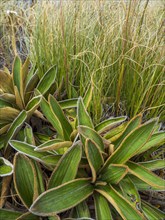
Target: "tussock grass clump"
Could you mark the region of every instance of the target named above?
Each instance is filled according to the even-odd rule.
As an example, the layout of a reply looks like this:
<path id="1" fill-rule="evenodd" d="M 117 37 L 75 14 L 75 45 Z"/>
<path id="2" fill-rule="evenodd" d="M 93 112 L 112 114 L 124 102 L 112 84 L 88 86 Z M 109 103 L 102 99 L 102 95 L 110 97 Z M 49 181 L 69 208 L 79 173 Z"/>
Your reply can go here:
<path id="1" fill-rule="evenodd" d="M 56 86 L 62 94 L 58 99 L 62 99 L 65 95 L 69 98 L 84 94 L 88 84 L 92 78 L 95 88 L 91 108 L 95 122 L 99 121 L 105 109 L 110 110 L 110 114 L 115 115 L 127 114 L 131 117 L 142 111 L 147 118 L 150 118 L 159 115 L 163 118 L 165 92 L 164 85 L 163 20 L 164 15 L 162 2 L 155 1 L 145 1 L 63 1 L 59 2 L 53 1 L 39 1 L 35 4 L 23 10 L 23 5 L 19 4 L 20 22 L 16 26 L 22 28 L 24 35 L 18 37 L 18 42 L 22 39 L 29 52 L 32 63 L 39 69 L 40 78 L 52 65 L 57 64 L 58 68 L 58 73 L 56 81 Z M 107 103 L 108 109 L 105 108 Z"/>

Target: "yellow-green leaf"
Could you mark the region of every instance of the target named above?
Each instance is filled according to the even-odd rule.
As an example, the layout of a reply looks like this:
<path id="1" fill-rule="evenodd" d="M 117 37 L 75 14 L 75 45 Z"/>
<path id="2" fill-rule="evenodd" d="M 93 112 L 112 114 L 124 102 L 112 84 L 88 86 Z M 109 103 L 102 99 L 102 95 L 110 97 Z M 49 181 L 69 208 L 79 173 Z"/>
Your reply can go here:
<path id="1" fill-rule="evenodd" d="M 63 132 L 65 139 L 66 140 L 70 140 L 70 136 L 73 130 L 72 127 L 68 121 L 62 110 L 60 106 L 56 100 L 52 95 L 49 95 L 49 102 L 51 110 L 56 117 L 57 117 L 61 124 L 62 130 L 63 128 Z"/>
<path id="2" fill-rule="evenodd" d="M 152 172 L 148 170 L 144 167 L 133 162 L 129 162 L 131 161 L 127 162 L 126 164 L 129 168 L 129 172 L 137 177 L 151 186 L 161 188 L 159 189 L 164 189 L 165 183 L 165 181 L 156 175 Z"/>
<path id="3" fill-rule="evenodd" d="M 23 124 L 25 121 L 27 117 L 26 112 L 23 110 L 15 119 L 9 128 L 7 133 L 3 141 L 3 146 L 0 147 L 2 147 L 7 146 L 9 141 L 16 135 L 23 125 Z"/>
<path id="4" fill-rule="evenodd" d="M 16 220 L 20 215 L 21 217 L 22 213 L 17 211 L 10 210 L 6 209 L 0 209 L 0 219 L 3 220 Z"/>
<path id="5" fill-rule="evenodd" d="M 43 76 L 39 82 L 37 86 L 37 91 L 38 89 L 43 96 L 49 89 L 54 82 L 56 77 L 56 74 L 57 70 L 56 65 L 52 67 L 51 67 Z"/>
<path id="6" fill-rule="evenodd" d="M 99 149 L 94 142 L 89 139 L 87 139 L 85 145 L 85 151 L 88 162 L 91 169 L 93 178 L 92 177 L 92 182 L 95 182 L 96 180 L 97 173 L 102 166 L 104 162 L 102 155 Z"/>
<path id="7" fill-rule="evenodd" d="M 23 90 L 23 80 L 21 72 L 22 64 L 20 59 L 17 55 L 14 60 L 13 66 L 13 70 L 11 71 L 13 71 L 13 75 L 14 85 L 17 87 L 20 94 L 22 97 L 23 93 L 22 94 Z"/>
<path id="8" fill-rule="evenodd" d="M 84 200 L 88 197 L 93 193 L 93 187 L 88 179 L 77 179 L 68 182 L 59 186 L 48 190 L 41 194 L 37 199 L 32 205 L 30 208 L 30 212 L 31 212 L 37 215 L 44 216 L 49 216 L 53 215 L 57 213 L 57 214 L 64 211 L 69 209 L 75 206 Z"/>
<path id="9" fill-rule="evenodd" d="M 111 213 L 109 204 L 106 198 L 99 193 L 95 192 L 94 195 L 95 208 L 96 218 L 98 220 L 113 220 Z"/>
<path id="10" fill-rule="evenodd" d="M 106 167 L 110 164 L 114 163 L 115 164 L 122 164 L 129 160 L 132 157 L 137 153 L 148 140 L 150 137 L 155 125 L 155 120 L 153 120 L 149 122 L 145 124 L 144 124 L 136 129 L 135 129 L 127 136 L 125 138 L 117 149 L 109 158 L 106 162 L 104 167 Z"/>
<path id="11" fill-rule="evenodd" d="M 106 198 L 114 207 L 124 220 L 130 220 L 134 219 L 139 220 L 145 219 L 142 214 L 131 205 L 129 201 L 128 201 L 122 196 L 111 186 L 100 186 L 95 190 L 98 192 Z"/>
<path id="12" fill-rule="evenodd" d="M 19 115 L 20 111 L 17 109 L 10 107 L 2 107 L 4 108 L 0 108 L 0 121 L 6 120 L 10 122 L 12 121 Z"/>
<path id="13" fill-rule="evenodd" d="M 18 217 L 16 220 L 40 220 L 39 216 L 34 215 L 29 212 L 25 213 Z"/>
<path id="14" fill-rule="evenodd" d="M 138 154 L 142 153 L 148 150 L 153 147 L 157 147 L 164 144 L 165 142 L 165 132 L 163 131 L 155 133 L 151 136 L 151 137 L 149 141 L 138 151 Z"/>
<path id="15" fill-rule="evenodd" d="M 59 101 L 59 106 L 60 104 L 61 109 L 76 108 L 77 107 L 77 103 L 78 99 L 77 98 L 73 98 L 71 99 L 70 99 Z"/>
<path id="16" fill-rule="evenodd" d="M 141 199 L 137 189 L 134 184 L 128 176 L 127 176 L 121 180 L 119 184 L 122 191 L 123 195 L 134 207 L 140 211 L 141 211 Z"/>
<path id="17" fill-rule="evenodd" d="M 86 126 L 78 126 L 78 132 L 83 136 L 86 138 L 88 138 L 92 140 L 102 152 L 104 150 L 104 146 L 102 138 L 96 131 Z"/>
<path id="18" fill-rule="evenodd" d="M 165 213 L 158 209 L 154 206 L 153 206 L 150 204 L 144 201 L 142 203 L 142 208 L 145 215 L 147 219 L 152 220 L 164 220 L 165 218 Z"/>
<path id="19" fill-rule="evenodd" d="M 136 116 L 130 120 L 127 126 L 120 137 L 113 143 L 115 145 L 115 149 L 117 148 L 128 134 L 135 129 L 140 126 L 142 119 L 142 115 L 140 114 Z"/>
<path id="20" fill-rule="evenodd" d="M 14 92 L 12 80 L 12 76 L 5 72 L 0 70 L 0 83 L 1 81 L 0 85 L 0 89 L 5 93 L 14 94 Z"/>
<path id="21" fill-rule="evenodd" d="M 104 132 L 113 128 L 118 125 L 122 122 L 126 120 L 127 117 L 125 116 L 120 116 L 122 117 L 110 118 L 108 119 L 103 121 L 97 125 L 96 124 L 95 130 L 99 132 L 100 133 Z"/>
<path id="22" fill-rule="evenodd" d="M 104 170 L 100 173 L 100 180 L 103 181 L 113 184 L 118 184 L 125 176 L 128 172 L 128 170 L 127 166 L 123 165 L 116 164 L 112 164 L 109 166 Z"/>
<path id="23" fill-rule="evenodd" d="M 52 112 L 50 105 L 46 100 L 45 98 L 42 98 L 42 100 L 40 104 L 41 109 L 43 113 L 48 120 L 53 126 L 56 130 L 60 137 L 61 138 L 63 138 L 64 134 L 63 133 L 63 129 L 59 120 L 56 115 Z"/>
<path id="24" fill-rule="evenodd" d="M 72 142 L 70 141 L 65 141 L 58 139 L 53 139 L 55 140 L 51 140 L 44 143 L 40 145 L 35 148 L 35 151 L 41 152 L 53 150 L 56 150 L 60 148 L 69 148 L 72 144 Z"/>
<path id="25" fill-rule="evenodd" d="M 81 147 L 78 143 L 74 145 L 61 157 L 61 158 L 53 172 L 51 176 L 49 181 L 48 186 L 49 189 L 55 187 L 56 187 L 64 183 L 74 179 L 76 176 L 79 164 L 81 159 L 82 151 Z"/>
<path id="26" fill-rule="evenodd" d="M 140 162 L 138 163 L 147 169 L 152 171 L 160 169 L 163 169 L 165 165 L 165 159 L 157 159 L 159 160 L 155 160 L 143 162 Z"/>
<path id="27" fill-rule="evenodd" d="M 29 158 L 28 158 L 24 155 L 17 153 L 14 158 L 14 184 L 16 191 L 18 194 L 23 204 L 28 208 L 30 207 L 33 202 L 34 190 L 34 177 L 35 179 L 34 172 L 34 168 L 33 164 Z"/>
<path id="28" fill-rule="evenodd" d="M 13 172 L 13 165 L 6 159 L 2 157 L 0 157 L 0 177 L 8 176 L 12 174 Z"/>
<path id="29" fill-rule="evenodd" d="M 77 114 L 78 116 L 78 125 L 82 125 L 86 126 L 90 128 L 94 128 L 92 121 L 86 109 L 85 108 L 83 101 L 81 97 L 79 97 L 78 102 Z"/>
<path id="30" fill-rule="evenodd" d="M 27 143 L 13 140 L 8 143 L 12 146 L 10 147 L 12 147 L 17 151 L 32 158 L 33 159 L 38 161 L 49 165 L 49 164 L 52 165 L 56 165 L 59 160 L 61 156 L 57 155 L 53 155 L 47 152 L 48 153 L 44 152 L 38 152 L 34 151 L 35 147 L 35 146 L 28 144 Z"/>
<path id="31" fill-rule="evenodd" d="M 90 213 L 89 208 L 86 202 L 87 201 L 84 201 L 80 203 L 73 209 L 72 216 L 73 219 L 79 219 L 88 220 L 86 219 L 90 220 Z"/>

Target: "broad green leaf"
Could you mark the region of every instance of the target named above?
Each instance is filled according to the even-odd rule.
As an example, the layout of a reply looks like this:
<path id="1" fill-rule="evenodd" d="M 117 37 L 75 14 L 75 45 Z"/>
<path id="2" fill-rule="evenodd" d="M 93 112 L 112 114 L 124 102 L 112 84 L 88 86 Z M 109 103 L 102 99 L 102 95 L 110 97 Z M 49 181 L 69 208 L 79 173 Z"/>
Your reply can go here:
<path id="1" fill-rule="evenodd" d="M 60 104 L 61 109 L 76 108 L 77 107 L 77 103 L 78 99 L 77 98 L 73 98 L 71 99 L 70 99 L 59 101 L 59 106 Z"/>
<path id="2" fill-rule="evenodd" d="M 12 107 L 11 103 L 8 102 L 0 98 L 0 108 L 7 107 Z"/>
<path id="3" fill-rule="evenodd" d="M 14 84 L 18 89 L 19 92 L 22 97 L 23 97 L 23 78 L 21 70 L 22 66 L 22 64 L 20 59 L 17 55 L 14 60 L 13 67 L 12 72 L 13 70 L 13 74 L 12 77 L 13 75 Z"/>
<path id="4" fill-rule="evenodd" d="M 6 159 L 2 157 L 0 157 L 0 177 L 2 177 L 10 175 L 13 173 L 13 165 Z"/>
<path id="5" fill-rule="evenodd" d="M 142 115 L 140 114 L 131 119 L 130 121 L 122 134 L 113 144 L 115 145 L 115 149 L 117 149 L 117 148 L 128 134 L 138 127 L 140 126 L 142 119 Z"/>
<path id="6" fill-rule="evenodd" d="M 39 216 L 34 215 L 29 212 L 22 214 L 21 216 L 16 219 L 17 220 L 40 220 Z"/>
<path id="7" fill-rule="evenodd" d="M 26 81 L 28 73 L 29 73 L 29 70 L 30 60 L 28 56 L 22 66 L 21 72 L 22 76 L 23 86 L 25 88 Z"/>
<path id="8" fill-rule="evenodd" d="M 61 124 L 62 129 L 63 127 L 63 132 L 65 139 L 66 140 L 70 140 L 70 136 L 73 130 L 72 127 L 65 116 L 60 106 L 53 96 L 50 95 L 49 97 L 49 101 L 51 109 L 54 114 L 57 117 Z"/>
<path id="9" fill-rule="evenodd" d="M 96 219 L 99 220 L 113 220 L 110 209 L 109 204 L 106 198 L 99 193 L 95 192 L 94 195 L 95 211 L 96 215 Z"/>
<path id="10" fill-rule="evenodd" d="M 35 179 L 34 167 L 32 161 L 24 155 L 17 153 L 14 158 L 14 184 L 16 191 L 20 198 L 23 204 L 28 208 L 30 207 L 33 202 L 34 190 L 34 177 Z"/>
<path id="11" fill-rule="evenodd" d="M 92 121 L 88 113 L 85 108 L 83 101 L 81 97 L 79 97 L 78 102 L 77 114 L 78 116 L 78 125 L 82 125 L 86 126 L 90 128 L 94 128 Z"/>
<path id="12" fill-rule="evenodd" d="M 165 213 L 155 207 L 148 203 L 144 201 L 142 203 L 142 208 L 144 213 L 147 218 L 147 219 L 152 220 L 164 220 L 165 218 Z"/>
<path id="13" fill-rule="evenodd" d="M 165 142 L 165 132 L 163 131 L 161 132 L 159 132 L 152 135 L 150 139 L 137 153 L 139 154 L 144 152 L 148 150 L 153 147 L 157 147 L 164 144 Z"/>
<path id="14" fill-rule="evenodd" d="M 117 164 L 122 164 L 126 162 L 132 157 L 137 154 L 135 153 L 140 150 L 150 137 L 151 133 L 153 130 L 155 124 L 155 120 L 153 120 L 141 126 L 134 130 L 127 136 L 125 138 L 120 145 L 116 151 L 111 155 L 107 161 L 106 160 L 105 167 L 106 167 L 110 164 L 114 163 Z"/>
<path id="15" fill-rule="evenodd" d="M 86 109 L 87 109 L 92 99 L 93 87 L 94 89 L 93 84 L 93 83 L 91 80 L 91 83 L 90 83 L 86 92 L 83 99 L 84 104 Z"/>
<path id="16" fill-rule="evenodd" d="M 59 120 L 55 114 L 53 113 L 49 104 L 43 97 L 42 100 L 40 104 L 41 109 L 43 113 L 48 120 L 53 126 L 56 129 L 57 133 L 61 136 L 59 137 L 63 137 L 64 136 L 63 131 L 63 129 Z"/>
<path id="17" fill-rule="evenodd" d="M 35 73 L 27 84 L 25 90 L 25 102 L 26 104 L 29 100 L 34 91 L 34 90 L 36 87 L 39 81 L 39 77 L 38 77 L 37 73 Z"/>
<path id="18" fill-rule="evenodd" d="M 165 165 L 165 160 L 163 159 L 157 159 L 159 160 L 155 160 L 144 162 L 143 162 L 138 163 L 147 169 L 152 171 L 160 169 L 163 169 Z"/>
<path id="19" fill-rule="evenodd" d="M 0 85 L 0 89 L 5 93 L 14 94 L 14 91 L 12 81 L 12 76 L 5 72 L 0 70 L 0 83 L 1 81 Z"/>
<path id="20" fill-rule="evenodd" d="M 111 141 L 112 142 L 113 142 L 119 138 L 122 134 L 124 130 L 128 123 L 129 122 L 125 122 L 120 125 L 114 128 L 113 128 L 109 131 L 103 135 L 104 138 Z"/>
<path id="21" fill-rule="evenodd" d="M 73 145 L 61 158 L 54 170 L 51 176 L 49 181 L 48 186 L 49 189 L 55 187 L 74 179 L 76 176 L 79 164 L 81 159 L 82 151 L 81 147 L 78 142 L 77 144 Z"/>
<path id="22" fill-rule="evenodd" d="M 34 187 L 35 188 L 33 200 L 37 198 L 39 195 L 45 191 L 45 188 L 43 178 L 43 173 L 42 171 L 39 163 L 33 160 L 33 164 L 35 171 L 33 172 L 35 172 Z"/>
<path id="23" fill-rule="evenodd" d="M 28 116 L 33 114 L 34 111 L 38 108 L 40 103 L 42 99 L 42 97 L 40 94 L 39 96 L 33 97 L 28 103 L 26 107 L 26 109 Z"/>
<path id="24" fill-rule="evenodd" d="M 57 70 L 56 65 L 52 67 L 43 75 L 43 76 L 39 82 L 37 86 L 37 91 L 38 89 L 43 96 L 48 90 L 49 90 L 51 86 L 54 82 L 56 77 L 56 74 Z"/>
<path id="25" fill-rule="evenodd" d="M 17 109 L 10 107 L 2 107 L 4 108 L 0 108 L 0 121 L 6 120 L 10 122 L 12 121 L 19 115 L 20 111 Z"/>
<path id="26" fill-rule="evenodd" d="M 141 211 L 141 199 L 139 194 L 134 184 L 128 176 L 127 176 L 121 180 L 119 184 L 122 191 L 124 197 L 137 209 Z"/>
<path id="27" fill-rule="evenodd" d="M 99 149 L 94 142 L 89 139 L 87 139 L 85 145 L 85 151 L 88 162 L 91 169 L 93 178 L 92 177 L 92 182 L 95 182 L 96 180 L 97 173 L 102 166 L 104 162 L 104 160 L 101 153 Z"/>
<path id="28" fill-rule="evenodd" d="M 112 164 L 109 166 L 104 170 L 100 173 L 100 178 L 98 178 L 102 181 L 105 181 L 112 184 L 118 184 L 125 176 L 128 172 L 128 170 L 127 166 L 123 165 L 116 164 Z"/>
<path id="29" fill-rule="evenodd" d="M 135 163 L 129 161 L 125 164 L 129 167 L 129 172 L 148 184 L 154 187 L 157 187 L 163 190 L 165 185 L 165 181 L 156 175 L 152 172 L 151 172 L 144 167 Z"/>
<path id="30" fill-rule="evenodd" d="M 3 142 L 5 144 L 1 147 L 6 146 L 7 146 L 9 141 L 16 135 L 23 125 L 23 124 L 25 121 L 27 117 L 26 112 L 23 110 L 17 117 L 13 122 L 8 130 L 7 135 L 6 134 L 5 138 Z"/>
<path id="31" fill-rule="evenodd" d="M 49 216 L 57 213 L 57 214 L 64 211 L 69 209 L 75 206 L 84 200 L 88 197 L 93 193 L 93 187 L 88 179 L 77 179 L 66 183 L 54 188 L 48 190 L 41 194 L 37 199 L 32 205 L 30 208 L 30 212 L 31 212 L 37 215 L 44 216 Z"/>
<path id="32" fill-rule="evenodd" d="M 44 143 L 40 145 L 35 148 L 35 151 L 41 152 L 53 150 L 56 150 L 60 148 L 67 148 L 71 146 L 72 144 L 72 142 L 70 141 L 65 141 L 58 139 L 53 139 L 55 140 L 51 140 Z"/>
<path id="33" fill-rule="evenodd" d="M 32 158 L 33 159 L 46 164 L 51 165 L 56 165 L 59 160 L 60 156 L 56 155 L 53 155 L 47 152 L 48 153 L 44 152 L 38 152 L 34 151 L 35 147 L 35 146 L 28 144 L 27 143 L 13 140 L 8 143 L 12 146 L 10 147 L 12 147 L 17 151 Z"/>
<path id="34" fill-rule="evenodd" d="M 0 219 L 3 220 L 16 220 L 20 215 L 21 217 L 22 213 L 17 211 L 15 211 L 4 209 L 0 209 Z"/>
<path id="35" fill-rule="evenodd" d="M 120 116 L 122 117 L 110 118 L 108 119 L 103 121 L 97 125 L 96 124 L 95 130 L 99 132 L 100 133 L 104 132 L 113 128 L 118 125 L 122 122 L 126 120 L 127 117 L 125 116 Z"/>
<path id="36" fill-rule="evenodd" d="M 92 140 L 102 152 L 104 150 L 104 146 L 103 141 L 100 135 L 94 130 L 86 126 L 78 126 L 78 132 L 83 136 L 86 138 L 88 138 Z"/>
<path id="37" fill-rule="evenodd" d="M 26 143 L 33 145 L 35 145 L 35 141 L 32 128 L 29 124 L 26 124 L 26 126 L 24 130 L 25 140 Z"/>
<path id="38" fill-rule="evenodd" d="M 15 96 L 16 104 L 19 108 L 20 109 L 24 109 L 25 105 L 24 107 L 24 100 L 23 100 L 17 87 L 18 86 L 14 86 L 14 90 Z"/>
<path id="39" fill-rule="evenodd" d="M 155 187 L 154 185 L 154 187 L 148 184 L 137 177 L 133 175 L 129 175 L 130 178 L 138 190 L 139 191 L 144 191 L 142 190 L 149 191 L 153 190 L 156 191 L 163 191 L 159 188 L 161 187 Z"/>
<path id="40" fill-rule="evenodd" d="M 84 200 L 83 202 L 79 203 L 73 210 L 72 218 L 79 219 L 79 218 L 84 220 L 86 219 L 90 219 L 90 212 L 87 204 Z"/>
<path id="41" fill-rule="evenodd" d="M 134 219 L 139 220 L 145 219 L 141 213 L 133 207 L 129 201 L 128 201 L 122 196 L 111 186 L 100 186 L 95 190 L 98 192 L 106 198 L 114 207 L 124 220 L 130 220 Z"/>
<path id="42" fill-rule="evenodd" d="M 4 100 L 12 104 L 15 104 L 16 98 L 15 100 L 15 95 L 8 93 L 2 93 L 2 95 L 0 91 L 0 96 L 1 100 Z M 13 91 L 13 93 L 14 93 L 14 92 Z"/>
<path id="43" fill-rule="evenodd" d="M 11 125 L 12 124 L 5 124 L 4 126 L 0 128 L 0 135 L 5 134 L 3 133 L 7 133 L 6 132 L 9 128 Z"/>
<path id="44" fill-rule="evenodd" d="M 50 216 L 49 215 L 48 220 L 60 220 L 60 217 L 57 215 L 53 215 L 55 216 Z"/>

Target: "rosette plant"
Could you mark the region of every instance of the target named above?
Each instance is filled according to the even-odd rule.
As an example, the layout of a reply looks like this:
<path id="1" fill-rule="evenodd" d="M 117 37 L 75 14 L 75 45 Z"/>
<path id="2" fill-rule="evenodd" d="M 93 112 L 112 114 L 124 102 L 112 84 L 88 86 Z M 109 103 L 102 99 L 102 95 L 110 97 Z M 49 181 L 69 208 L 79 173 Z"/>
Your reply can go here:
<path id="1" fill-rule="evenodd" d="M 56 73 L 57 69 L 54 66 L 47 71 L 44 76 L 40 78 L 39 72 L 33 68 L 29 69 L 30 63 L 28 57 L 23 64 L 21 60 L 18 56 L 16 56 L 13 63 L 12 68 L 12 73 L 5 66 L 3 70 L 0 70 L 0 136 L 0 148 L 3 148 L 3 154 L 6 158 L 10 153 L 10 149 L 7 149 L 8 143 L 11 138 L 14 138 L 23 125 L 25 121 L 29 121 L 32 115 L 38 118 L 43 118 L 42 114 L 36 109 L 38 108 L 42 98 L 42 95 L 45 95 L 46 93 L 51 87 L 55 81 Z M 5 158 L 1 158 L 2 163 L 3 163 L 10 173 L 12 168 L 9 164 Z M 34 89 L 37 89 L 40 93 L 40 95 L 35 95 Z M 5 169 L 4 172 L 0 173 L 5 176 Z"/>
<path id="2" fill-rule="evenodd" d="M 95 126 L 87 111 L 91 98 L 91 90 L 89 89 L 83 100 L 81 97 L 77 100 L 70 100 L 62 102 L 58 102 L 53 96 L 49 95 L 48 102 L 43 96 L 40 105 L 40 109 L 48 122 L 47 127 L 48 131 L 37 136 L 31 126 L 26 123 L 21 132 L 15 139 L 9 141 L 9 145 L 14 152 L 13 169 L 13 177 L 11 177 L 11 191 L 13 194 L 12 199 L 6 199 L 3 202 L 3 207 L 0 211 L 0 219 L 7 219 L 95 219 L 99 220 L 122 219 L 128 220 L 137 219 L 164 219 L 164 213 L 141 199 L 139 190 L 164 190 L 165 181 L 154 173 L 153 170 L 161 169 L 164 165 L 164 160 L 144 161 L 141 160 L 142 155 L 150 149 L 155 148 L 164 143 L 164 133 L 159 131 L 157 124 L 159 119 L 154 119 L 142 124 L 142 115 L 138 115 L 128 122 L 126 116 L 115 118 L 110 118 Z M 40 92 L 36 90 L 36 95 L 40 95 Z M 51 137 L 47 137 L 52 130 Z M 39 142 L 35 137 L 39 138 Z M 3 186 L 1 191 L 4 191 Z"/>

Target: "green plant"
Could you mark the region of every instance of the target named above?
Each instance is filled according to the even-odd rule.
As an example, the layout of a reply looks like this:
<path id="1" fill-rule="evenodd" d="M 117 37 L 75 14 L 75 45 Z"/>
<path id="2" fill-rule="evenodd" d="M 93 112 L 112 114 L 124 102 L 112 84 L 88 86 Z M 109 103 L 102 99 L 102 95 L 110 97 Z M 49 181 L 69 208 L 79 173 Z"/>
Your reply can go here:
<path id="1" fill-rule="evenodd" d="M 73 1 L 68 3 L 63 1 L 58 5 L 52 2 L 44 1 L 40 4 L 36 4 L 31 11 L 30 24 L 29 24 L 26 32 L 28 36 L 27 45 L 30 45 L 30 57 L 33 63 L 37 65 L 42 76 L 49 67 L 56 63 L 59 69 L 57 77 L 57 87 L 61 87 L 61 95 L 67 93 L 68 98 L 78 97 L 83 95 L 92 76 L 94 84 L 94 94 L 91 106 L 94 123 L 98 123 L 103 113 L 106 103 L 110 108 L 110 114 L 121 115 L 125 114 L 132 117 L 139 113 L 144 112 L 145 118 L 160 116 L 163 121 L 165 92 L 164 88 L 164 65 L 163 34 L 163 7 L 162 2 L 147 1 L 139 1 L 134 4 L 130 1 L 125 2 L 121 1 Z M 27 30 L 31 26 L 30 32 Z M 63 86 L 60 85 L 63 80 Z"/>
<path id="2" fill-rule="evenodd" d="M 59 70 L 56 79 L 56 89 L 60 89 L 57 94 L 58 100 L 68 98 L 83 96 L 90 81 L 93 77 L 94 87 L 94 97 L 92 101 L 90 111 L 93 115 L 93 119 L 95 124 L 99 122 L 105 110 L 109 111 L 111 115 L 126 115 L 132 117 L 139 113 L 144 112 L 144 116 L 148 119 L 153 117 L 160 116 L 160 120 L 164 121 L 164 101 L 165 97 L 164 76 L 164 46 L 163 38 L 164 6 L 162 1 L 136 1 L 135 5 L 132 1 L 73 1 L 69 2 L 63 1 L 59 4 L 54 1 L 38 1 L 32 7 L 23 1 L 12 0 L 10 1 L 1 1 L 1 7 L 0 22 L 2 37 L 0 38 L 2 65 L 5 61 L 9 67 L 13 56 L 17 52 L 22 57 L 30 56 L 30 60 L 39 70 L 41 78 L 49 68 L 56 63 Z M 13 13 L 6 14 L 7 10 L 15 11 L 17 15 Z"/>
<path id="3" fill-rule="evenodd" d="M 14 168 L 12 184 L 12 192 L 16 195 L 10 203 L 15 210 L 21 206 L 21 211 L 13 211 L 5 209 L 0 209 L 0 215 L 2 219 L 40 219 L 46 217 L 51 220 L 54 219 L 88 219 L 95 218 L 99 220 L 104 219 L 123 219 L 127 220 L 138 219 L 163 219 L 164 215 L 160 210 L 141 200 L 138 190 L 163 190 L 165 181 L 150 171 L 162 168 L 164 165 L 164 160 L 146 161 L 141 160 L 141 155 L 149 149 L 155 148 L 164 143 L 164 133 L 159 131 L 157 124 L 158 119 L 154 119 L 142 124 L 142 115 L 138 115 L 128 122 L 126 122 L 126 117 L 110 118 L 94 126 L 92 121 L 86 109 L 88 108 L 92 97 L 92 91 L 90 86 L 84 98 L 68 100 L 58 103 L 54 97 L 49 94 L 48 101 L 43 97 L 40 103 L 40 107 L 43 114 L 49 122 L 46 128 L 42 130 L 42 135 L 37 134 L 30 125 L 26 125 L 16 140 L 10 140 L 9 144 L 14 151 L 14 159 L 13 164 Z M 95 214 L 90 214 L 90 206 L 95 204 Z M 39 95 L 40 93 L 37 89 L 34 94 Z"/>
<path id="4" fill-rule="evenodd" d="M 23 64 L 17 55 L 13 63 L 12 74 L 5 66 L 4 70 L 0 70 L 0 82 L 1 80 L 0 89 L 0 134 L 3 135 L 0 139 L 1 140 L 1 145 L 6 144 L 12 136 L 13 131 L 16 129 L 18 130 L 18 124 L 20 128 L 26 119 L 29 120 L 33 114 L 38 117 L 42 117 L 42 115 L 37 109 L 41 101 L 43 95 L 48 91 L 55 81 L 56 71 L 55 65 L 47 71 L 41 79 L 39 79 L 38 70 L 34 71 L 33 67 L 29 72 L 29 65 L 30 63 L 28 58 Z M 41 94 L 36 97 L 34 93 L 34 89 L 38 89 Z M 5 134 L 8 129 L 8 135 Z"/>

